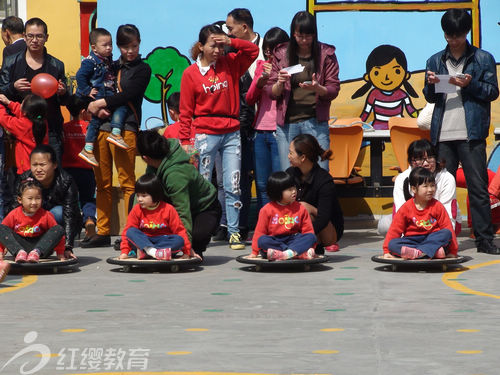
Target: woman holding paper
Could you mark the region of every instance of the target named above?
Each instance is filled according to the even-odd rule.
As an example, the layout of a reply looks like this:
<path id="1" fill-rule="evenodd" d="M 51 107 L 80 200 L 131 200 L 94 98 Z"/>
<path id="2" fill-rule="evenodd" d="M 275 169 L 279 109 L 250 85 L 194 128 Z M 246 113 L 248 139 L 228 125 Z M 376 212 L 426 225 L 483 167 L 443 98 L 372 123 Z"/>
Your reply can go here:
<path id="1" fill-rule="evenodd" d="M 267 88 L 272 91 L 273 98 L 277 100 L 277 138 L 281 167 L 284 171 L 290 165 L 288 159 L 288 148 L 292 139 L 299 134 L 311 134 L 316 138 L 323 149 L 329 149 L 329 132 L 328 121 L 330 114 L 330 102 L 336 98 L 340 89 L 340 83 L 338 77 L 339 68 L 335 53 L 335 47 L 319 42 L 317 38 L 317 28 L 315 19 L 309 12 L 301 11 L 294 16 L 290 29 L 291 41 L 279 45 L 275 48 L 271 74 Z M 318 162 L 323 169 L 328 170 L 328 160 Z"/>

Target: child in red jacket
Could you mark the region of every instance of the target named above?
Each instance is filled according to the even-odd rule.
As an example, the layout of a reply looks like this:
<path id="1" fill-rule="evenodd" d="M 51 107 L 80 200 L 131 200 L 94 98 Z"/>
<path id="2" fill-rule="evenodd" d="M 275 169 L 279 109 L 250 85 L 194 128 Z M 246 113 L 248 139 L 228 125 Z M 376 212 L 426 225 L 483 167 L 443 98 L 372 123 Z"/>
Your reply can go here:
<path id="1" fill-rule="evenodd" d="M 15 154 L 17 174 L 21 174 L 30 169 L 30 155 L 32 150 L 39 144 L 48 144 L 47 123 L 46 117 L 47 115 L 47 104 L 45 100 L 39 96 L 32 94 L 27 95 L 21 104 L 16 102 L 11 101 L 4 95 L 0 93 L 0 103 L 4 104 L 0 106 L 0 124 L 4 129 L 8 131 L 16 138 L 15 147 Z M 12 115 L 8 113 L 6 107 L 9 109 Z"/>
<path id="2" fill-rule="evenodd" d="M 22 182 L 19 189 L 17 200 L 20 205 L 9 213 L 0 225 L 0 252 L 3 254 L 6 248 L 15 258 L 15 262 L 20 263 L 29 262 L 34 263 L 38 263 L 40 258 L 48 258 L 55 250 L 59 259 L 64 261 L 65 240 L 64 235 L 65 231 L 63 227 L 57 224 L 52 214 L 41 207 L 42 201 L 42 189 L 39 183 L 35 180 L 31 178 Z"/>
<path id="3" fill-rule="evenodd" d="M 120 259 L 126 259 L 130 251 L 130 243 L 138 249 L 137 254 L 138 259 L 154 258 L 160 260 L 170 260 L 182 251 L 182 258 L 188 258 L 192 254 L 191 245 L 185 228 L 182 223 L 178 214 L 173 206 L 165 202 L 162 183 L 154 174 L 147 174 L 140 177 L 137 181 L 135 187 L 136 198 L 138 203 L 133 207 L 129 214 L 126 225 L 122 233 L 121 250 Z"/>
<path id="4" fill-rule="evenodd" d="M 413 259 L 426 257 L 441 259 L 447 257 L 457 257 L 458 246 L 454 230 L 446 210 L 440 202 L 433 198 L 436 188 L 434 175 L 428 170 L 422 167 L 417 167 L 412 170 L 409 177 L 409 181 L 414 198 L 407 201 L 396 213 L 385 239 L 383 247 L 384 251 L 384 258 L 392 258 L 396 255 L 406 259 Z"/>
<path id="5" fill-rule="evenodd" d="M 303 259 L 312 259 L 315 255 L 313 247 L 317 241 L 309 214 L 305 207 L 296 201 L 297 191 L 293 177 L 282 171 L 272 173 L 267 182 L 267 193 L 271 201 L 260 210 L 258 220 L 253 236 L 251 257 L 257 257 L 260 250 L 262 256 L 270 260 L 286 260 L 295 257 Z"/>

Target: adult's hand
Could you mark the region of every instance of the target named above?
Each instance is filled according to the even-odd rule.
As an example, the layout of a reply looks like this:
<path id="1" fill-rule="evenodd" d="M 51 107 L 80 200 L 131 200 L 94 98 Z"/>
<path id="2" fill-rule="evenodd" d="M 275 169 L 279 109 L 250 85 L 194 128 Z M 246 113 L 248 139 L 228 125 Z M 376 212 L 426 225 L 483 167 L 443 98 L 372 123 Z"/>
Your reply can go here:
<path id="1" fill-rule="evenodd" d="M 68 259 L 77 259 L 77 258 L 71 250 L 65 250 L 64 255 L 65 258 Z"/>
<path id="2" fill-rule="evenodd" d="M 100 109 L 98 112 L 97 117 L 99 117 L 101 119 L 105 119 L 110 117 L 111 116 L 111 112 L 109 110 L 105 109 Z"/>
<path id="3" fill-rule="evenodd" d="M 66 92 L 66 87 L 61 80 L 58 81 L 57 95 L 64 95 Z"/>
<path id="4" fill-rule="evenodd" d="M 307 90 L 316 92 L 319 96 L 325 95 L 327 92 L 327 88 L 319 84 L 316 77 L 316 73 L 312 73 L 312 79 L 311 83 L 299 83 L 299 87 L 300 87 Z"/>
<path id="5" fill-rule="evenodd" d="M 427 82 L 430 84 L 434 84 L 440 82 L 439 78 L 436 76 L 435 72 L 429 71 L 427 71 Z"/>
<path id="6" fill-rule="evenodd" d="M 23 92 L 32 90 L 31 89 L 31 83 L 26 78 L 22 78 L 14 82 L 14 88 L 17 90 Z"/>
<path id="7" fill-rule="evenodd" d="M 455 77 L 451 77 L 449 81 L 449 83 L 460 87 L 463 88 L 467 87 L 472 79 L 472 76 L 469 74 L 465 74 L 465 77 L 463 78 Z"/>
<path id="8" fill-rule="evenodd" d="M 103 99 L 99 99 L 89 103 L 87 110 L 94 115 L 98 116 L 99 110 L 104 109 L 106 106 L 106 101 Z"/>

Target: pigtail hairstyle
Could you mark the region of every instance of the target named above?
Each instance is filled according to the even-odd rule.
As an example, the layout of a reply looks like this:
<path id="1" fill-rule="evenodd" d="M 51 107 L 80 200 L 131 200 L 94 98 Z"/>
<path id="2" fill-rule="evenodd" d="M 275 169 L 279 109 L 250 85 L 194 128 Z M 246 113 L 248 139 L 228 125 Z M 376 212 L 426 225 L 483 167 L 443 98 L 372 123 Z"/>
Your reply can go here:
<path id="1" fill-rule="evenodd" d="M 41 195 L 42 191 L 42 187 L 40 183 L 35 179 L 31 177 L 29 177 L 26 179 L 21 181 L 21 182 L 18 189 L 17 196 L 21 198 L 24 192 L 25 191 L 29 189 L 39 189 Z"/>
<path id="2" fill-rule="evenodd" d="M 46 135 L 47 129 L 47 122 L 46 118 L 47 112 L 47 105 L 46 101 L 41 96 L 30 94 L 25 97 L 21 107 L 21 110 L 24 114 L 32 123 L 32 130 L 36 146 L 42 144 Z"/>

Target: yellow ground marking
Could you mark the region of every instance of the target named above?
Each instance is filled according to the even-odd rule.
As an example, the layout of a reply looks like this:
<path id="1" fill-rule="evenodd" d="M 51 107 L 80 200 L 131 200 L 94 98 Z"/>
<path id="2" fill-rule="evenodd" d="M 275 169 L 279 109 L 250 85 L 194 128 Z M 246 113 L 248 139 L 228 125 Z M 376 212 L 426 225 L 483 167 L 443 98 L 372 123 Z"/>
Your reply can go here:
<path id="1" fill-rule="evenodd" d="M 457 353 L 462 354 L 478 354 L 482 353 L 482 350 L 459 350 L 461 351 L 457 351 Z"/>
<path id="2" fill-rule="evenodd" d="M 0 294 L 19 290 L 30 285 L 34 283 L 39 279 L 36 275 L 26 275 L 22 277 L 22 282 L 16 284 L 11 286 L 0 289 Z"/>
<path id="3" fill-rule="evenodd" d="M 172 352 L 168 352 L 165 354 L 172 355 L 185 355 L 192 354 L 192 352 L 188 351 L 170 351 Z"/>
<path id="4" fill-rule="evenodd" d="M 172 371 L 167 372 L 114 372 L 96 373 L 92 373 L 92 375 L 309 375 L 307 374 L 288 374 L 266 373 L 245 373 L 223 372 L 188 372 Z M 322 374 L 316 373 L 310 375 L 333 375 L 330 373 L 324 373 Z M 83 373 L 78 374 L 65 374 L 68 375 L 87 375 Z"/>
<path id="5" fill-rule="evenodd" d="M 442 278 L 443 283 L 452 288 L 464 293 L 482 296 L 498 299 L 500 299 L 500 296 L 482 292 L 471 289 L 465 286 L 459 282 L 451 279 L 457 279 L 463 273 L 469 270 L 476 269 L 497 264 L 500 264 L 500 260 L 495 260 L 487 262 L 465 267 L 464 271 L 458 272 L 448 272 L 443 275 Z"/>
<path id="6" fill-rule="evenodd" d="M 481 330 L 477 329 L 458 329 L 457 332 L 468 333 L 473 333 L 478 332 Z"/>
<path id="7" fill-rule="evenodd" d="M 344 331 L 344 329 L 340 328 L 323 328 L 325 329 L 321 329 L 321 331 L 326 332 L 337 332 Z"/>
<path id="8" fill-rule="evenodd" d="M 318 354 L 336 354 L 340 352 L 337 350 L 316 350 L 314 351 L 313 352 L 313 353 Z"/>
<path id="9" fill-rule="evenodd" d="M 200 332 L 209 331 L 209 329 L 203 328 L 187 328 L 189 329 L 185 329 L 185 331 L 190 332 Z"/>
<path id="10" fill-rule="evenodd" d="M 87 330 L 85 329 L 65 329 L 61 330 L 61 332 L 66 333 L 75 333 L 84 332 Z"/>
<path id="11" fill-rule="evenodd" d="M 59 357 L 59 354 L 57 353 L 51 353 L 46 355 L 44 354 L 36 354 L 35 357 L 43 358 L 44 357 L 51 357 L 49 358 L 55 357 Z"/>

